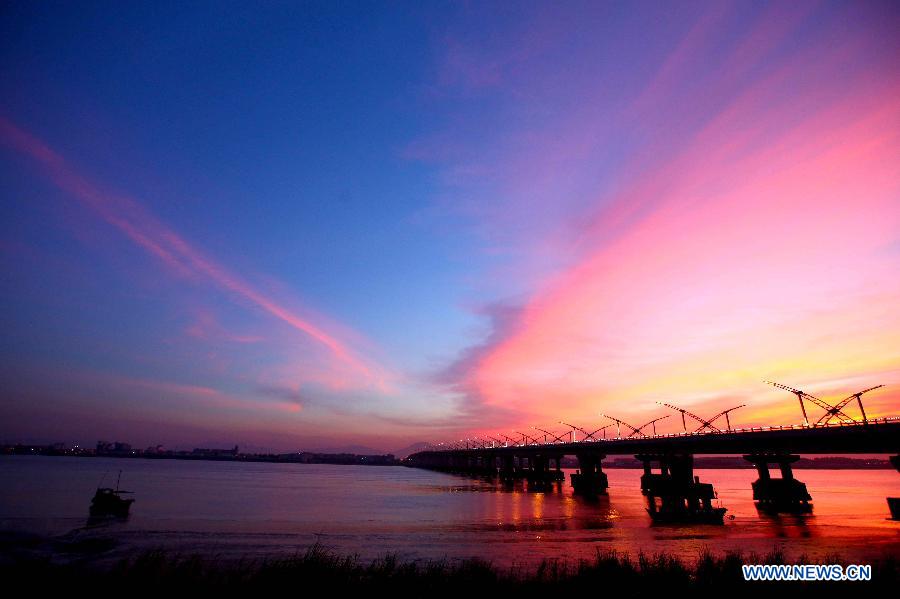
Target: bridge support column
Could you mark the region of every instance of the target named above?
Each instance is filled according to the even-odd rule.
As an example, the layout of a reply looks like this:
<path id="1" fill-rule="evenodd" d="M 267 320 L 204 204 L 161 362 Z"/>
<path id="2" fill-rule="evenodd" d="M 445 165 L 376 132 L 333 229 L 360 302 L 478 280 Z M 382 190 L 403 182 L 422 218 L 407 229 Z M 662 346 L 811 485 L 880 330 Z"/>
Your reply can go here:
<path id="1" fill-rule="evenodd" d="M 892 519 L 896 520 L 900 520 L 900 497 L 888 497 L 887 500 Z M 900 455 L 895 455 L 890 457 L 891 462 L 900 473 Z"/>
<path id="2" fill-rule="evenodd" d="M 447 457 L 446 462 L 444 466 L 445 471 L 450 472 L 454 472 L 457 467 L 458 457 L 450 453 Z"/>
<path id="3" fill-rule="evenodd" d="M 563 457 L 562 455 L 555 455 L 550 458 L 555 466 L 553 471 L 548 471 L 548 478 L 553 481 L 563 481 L 565 478 L 565 476 L 561 469 L 561 461 Z"/>
<path id="4" fill-rule="evenodd" d="M 743 458 L 755 465 L 760 477 L 752 483 L 753 497 L 761 508 L 776 511 L 809 511 L 811 507 L 808 502 L 812 500 L 805 484 L 795 479 L 793 475 L 791 464 L 797 461 L 800 456 L 795 454 L 749 454 Z M 769 469 L 769 464 L 776 464 L 781 472 L 781 478 L 772 478 Z"/>
<path id="5" fill-rule="evenodd" d="M 551 455 L 541 454 L 535 454 L 528 457 L 529 467 L 527 471 L 526 478 L 530 484 L 540 485 L 561 480 L 565 477 L 559 468 L 559 457 Z M 550 468 L 550 462 L 555 459 L 557 468 L 554 470 Z"/>
<path id="6" fill-rule="evenodd" d="M 530 483 L 536 480 L 537 475 L 542 469 L 543 465 L 540 459 L 533 455 L 529 455 L 526 459 L 526 465 L 523 470 L 524 478 Z"/>
<path id="7" fill-rule="evenodd" d="M 546 474 L 548 470 L 548 466 L 546 457 L 539 455 L 528 456 L 528 463 L 527 480 L 531 483 L 540 483 L 545 482 Z"/>
<path id="8" fill-rule="evenodd" d="M 501 456 L 500 477 L 503 482 L 514 481 L 517 477 L 516 457 L 512 454 L 505 454 Z"/>
<path id="9" fill-rule="evenodd" d="M 453 457 L 453 465 L 452 472 L 459 474 L 464 474 L 468 473 L 471 458 L 466 454 L 459 454 Z"/>
<path id="10" fill-rule="evenodd" d="M 496 461 L 496 454 L 489 452 L 481 456 L 479 468 L 479 473 L 483 475 L 492 477 L 497 474 Z"/>
<path id="11" fill-rule="evenodd" d="M 606 456 L 602 454 L 595 454 L 585 453 L 576 455 L 579 463 L 579 470 L 575 473 L 571 475 L 571 483 L 575 494 L 590 497 L 602 494 L 607 494 L 608 484 L 608 478 L 605 472 L 603 472 L 601 462 Z"/>
<path id="12" fill-rule="evenodd" d="M 712 484 L 698 482 L 700 478 L 693 476 L 693 456 L 689 454 L 639 454 L 634 457 L 643 462 L 644 472 L 641 478 L 642 493 L 648 498 L 648 512 L 655 523 L 677 523 L 694 522 L 722 524 L 726 509 L 712 505 L 715 494 Z M 653 473 L 653 463 L 659 463 L 659 473 Z"/>

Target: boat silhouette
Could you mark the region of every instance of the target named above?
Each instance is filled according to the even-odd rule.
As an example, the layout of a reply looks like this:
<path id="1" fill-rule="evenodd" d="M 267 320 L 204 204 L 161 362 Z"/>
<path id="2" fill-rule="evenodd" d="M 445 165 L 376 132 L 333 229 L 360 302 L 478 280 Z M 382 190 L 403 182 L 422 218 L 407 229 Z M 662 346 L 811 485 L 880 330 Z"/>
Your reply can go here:
<path id="1" fill-rule="evenodd" d="M 131 491 L 121 490 L 119 486 L 121 475 L 120 469 L 115 489 L 108 487 L 98 486 L 90 506 L 90 517 L 116 517 L 123 518 L 128 516 L 131 505 L 134 503 L 135 499 L 122 497 L 123 494 L 131 494 Z"/>

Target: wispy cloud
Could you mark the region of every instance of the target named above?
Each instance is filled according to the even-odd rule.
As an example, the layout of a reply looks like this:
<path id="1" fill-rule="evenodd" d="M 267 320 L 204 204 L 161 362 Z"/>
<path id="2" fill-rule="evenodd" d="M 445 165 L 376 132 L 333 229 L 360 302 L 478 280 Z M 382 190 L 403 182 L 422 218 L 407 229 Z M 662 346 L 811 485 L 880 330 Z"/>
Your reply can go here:
<path id="1" fill-rule="evenodd" d="M 361 377 L 373 384 L 383 384 L 383 372 L 357 355 L 334 335 L 321 326 L 296 313 L 252 285 L 240 276 L 202 252 L 152 214 L 137 201 L 129 197 L 107 192 L 80 174 L 68 161 L 42 141 L 5 118 L 0 117 L 0 138 L 15 150 L 39 163 L 56 186 L 81 202 L 109 224 L 114 226 L 136 245 L 157 258 L 175 274 L 213 284 L 220 290 L 243 302 L 248 302 L 277 320 L 302 333 L 328 352 L 357 376 Z"/>

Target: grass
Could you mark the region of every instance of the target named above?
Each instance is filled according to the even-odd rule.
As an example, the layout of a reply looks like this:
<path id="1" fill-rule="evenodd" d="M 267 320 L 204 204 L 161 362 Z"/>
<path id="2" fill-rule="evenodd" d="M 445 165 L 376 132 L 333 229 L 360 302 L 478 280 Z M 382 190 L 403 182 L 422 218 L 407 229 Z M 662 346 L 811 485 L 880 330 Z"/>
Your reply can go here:
<path id="1" fill-rule="evenodd" d="M 786 563 L 784 554 L 776 551 L 766 555 L 728 553 L 717 556 L 705 551 L 691 564 L 665 554 L 640 554 L 634 558 L 617 552 L 598 552 L 593 559 L 575 561 L 547 560 L 536 567 L 501 568 L 483 560 L 447 561 L 401 561 L 391 554 L 367 563 L 354 556 L 339 555 L 317 545 L 293 556 L 262 560 L 224 561 L 193 555 L 175 554 L 160 550 L 150 551 L 105 568 L 79 562 L 60 564 L 48 559 L 27 558 L 2 561 L 0 577 L 7 589 L 23 588 L 30 593 L 89 590 L 124 596 L 159 595 L 163 593 L 258 596 L 272 594 L 296 596 L 336 592 L 390 593 L 391 597 L 414 597 L 512 593 L 519 597 L 574 592 L 626 597 L 674 597 L 679 596 L 762 597 L 815 593 L 817 597 L 863 592 L 866 597 L 894 593 L 898 579 L 897 561 L 891 557 L 874 564 L 872 582 L 743 582 L 740 568 L 743 563 Z M 837 556 L 826 558 L 820 563 L 842 563 Z M 793 563 L 813 563 L 803 556 Z"/>

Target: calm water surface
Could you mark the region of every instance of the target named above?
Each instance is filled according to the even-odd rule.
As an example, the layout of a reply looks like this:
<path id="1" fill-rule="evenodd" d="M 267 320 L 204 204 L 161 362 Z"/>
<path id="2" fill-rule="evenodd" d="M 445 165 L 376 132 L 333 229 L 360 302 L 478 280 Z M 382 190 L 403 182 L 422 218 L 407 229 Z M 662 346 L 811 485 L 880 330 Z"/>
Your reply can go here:
<path id="1" fill-rule="evenodd" d="M 547 492 L 524 492 L 523 486 L 505 487 L 488 482 L 410 468 L 161 460 L 8 456 L 0 457 L 0 529 L 72 540 L 106 538 L 114 540 L 104 558 L 117 558 L 144 549 L 163 547 L 178 551 L 216 555 L 223 558 L 291 554 L 317 542 L 343 553 L 356 553 L 366 559 L 392 552 L 405 559 L 482 557 L 500 564 L 529 564 L 547 557 L 575 559 L 611 549 L 629 553 L 666 551 L 693 560 L 701 549 L 767 552 L 779 546 L 793 557 L 821 558 L 838 552 L 844 559 L 861 561 L 891 555 L 900 557 L 900 523 L 889 520 L 885 496 L 900 496 L 900 474 L 894 471 L 799 470 L 795 476 L 806 483 L 815 501 L 812 515 L 774 517 L 758 513 L 752 501 L 750 484 L 756 477 L 755 470 L 696 470 L 702 481 L 713 483 L 723 504 L 735 518 L 722 526 L 651 526 L 639 488 L 640 470 L 609 469 L 609 497 L 590 502 L 574 496 L 568 483 Z M 122 487 L 136 492 L 131 516 L 125 521 L 88 526 L 86 516 L 91 496 L 105 472 L 107 485 L 122 468 Z"/>

